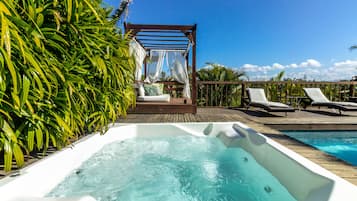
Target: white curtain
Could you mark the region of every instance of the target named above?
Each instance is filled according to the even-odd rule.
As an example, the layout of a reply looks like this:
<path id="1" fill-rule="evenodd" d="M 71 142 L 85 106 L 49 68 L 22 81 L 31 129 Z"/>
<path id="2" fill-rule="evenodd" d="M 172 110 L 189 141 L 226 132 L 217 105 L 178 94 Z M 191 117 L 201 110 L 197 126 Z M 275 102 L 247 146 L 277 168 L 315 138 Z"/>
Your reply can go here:
<path id="1" fill-rule="evenodd" d="M 135 58 L 135 66 L 136 64 L 135 73 L 135 80 L 141 80 L 142 72 L 142 68 L 143 64 L 146 54 L 146 50 L 134 39 L 130 42 L 129 47 L 129 54 Z"/>
<path id="2" fill-rule="evenodd" d="M 166 56 L 166 51 L 158 50 L 160 51 L 151 51 L 150 56 L 150 60 L 147 64 L 147 75 L 144 81 L 148 83 L 153 83 L 159 80 L 160 76 L 161 75 L 164 62 L 165 54 Z"/>
<path id="3" fill-rule="evenodd" d="M 190 85 L 189 81 L 188 72 L 186 65 L 186 60 L 183 53 L 184 52 L 168 52 L 167 55 L 170 69 L 171 73 L 171 76 L 177 81 L 184 84 L 183 95 L 184 96 L 182 97 L 191 98 L 190 89 Z"/>

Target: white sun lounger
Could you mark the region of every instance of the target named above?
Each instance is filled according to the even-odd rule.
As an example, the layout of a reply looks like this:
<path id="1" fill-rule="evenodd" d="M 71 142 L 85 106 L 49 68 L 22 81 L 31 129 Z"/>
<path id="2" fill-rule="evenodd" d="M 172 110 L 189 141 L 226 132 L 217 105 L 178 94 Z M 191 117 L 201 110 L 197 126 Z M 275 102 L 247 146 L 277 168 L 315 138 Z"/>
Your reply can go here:
<path id="1" fill-rule="evenodd" d="M 267 111 L 268 112 L 285 112 L 286 115 L 287 113 L 288 112 L 293 112 L 296 110 L 295 109 L 285 104 L 278 102 L 274 102 L 268 101 L 265 94 L 264 89 L 258 88 L 247 88 L 248 95 L 249 99 L 249 103 L 247 107 L 247 110 L 250 106 L 254 107 L 258 107 L 263 109 Z"/>
<path id="2" fill-rule="evenodd" d="M 357 111 L 357 103 L 351 102 L 336 102 L 328 100 L 324 94 L 322 92 L 320 88 L 303 88 L 306 94 L 312 101 L 311 105 L 320 107 L 322 106 L 335 109 L 338 109 L 340 114 L 341 114 L 341 110 L 344 111 Z"/>

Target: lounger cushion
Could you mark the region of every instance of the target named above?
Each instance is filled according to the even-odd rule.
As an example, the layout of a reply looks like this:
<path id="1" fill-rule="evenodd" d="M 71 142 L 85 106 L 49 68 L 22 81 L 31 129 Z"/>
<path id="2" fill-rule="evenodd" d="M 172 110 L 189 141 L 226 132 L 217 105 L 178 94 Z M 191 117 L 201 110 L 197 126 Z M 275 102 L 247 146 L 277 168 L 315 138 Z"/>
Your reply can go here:
<path id="1" fill-rule="evenodd" d="M 288 108 L 291 107 L 287 105 L 282 103 L 276 102 L 266 101 L 268 102 L 254 101 L 255 102 L 252 101 L 251 103 L 261 104 L 266 106 L 269 107 L 277 107 Z"/>
<path id="2" fill-rule="evenodd" d="M 268 101 L 265 94 L 264 89 L 258 88 L 247 88 L 247 92 L 248 90 L 250 100 L 254 101 L 255 102 L 264 103 L 268 102 Z"/>
<path id="3" fill-rule="evenodd" d="M 304 88 L 305 91 L 308 97 L 316 103 L 323 103 L 330 102 L 322 92 L 320 89 L 321 88 Z"/>
<path id="4" fill-rule="evenodd" d="M 357 107 L 357 103 L 351 102 L 333 102 L 333 103 L 342 105 L 343 106 Z"/>
<path id="5" fill-rule="evenodd" d="M 282 103 L 276 102 L 274 102 L 268 101 L 269 106 L 274 107 L 279 107 L 288 108 L 291 107 L 287 105 Z"/>

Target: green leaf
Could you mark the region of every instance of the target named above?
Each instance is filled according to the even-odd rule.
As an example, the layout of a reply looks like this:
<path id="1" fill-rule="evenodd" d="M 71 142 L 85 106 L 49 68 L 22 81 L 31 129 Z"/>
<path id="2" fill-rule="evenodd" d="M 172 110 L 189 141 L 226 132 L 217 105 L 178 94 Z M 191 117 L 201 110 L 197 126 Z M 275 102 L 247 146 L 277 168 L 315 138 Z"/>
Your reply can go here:
<path id="1" fill-rule="evenodd" d="M 96 11 L 93 6 L 88 0 L 84 0 L 84 1 L 88 6 L 95 16 L 100 23 L 103 24 L 103 22 L 100 17 L 99 15 Z"/>
<path id="2" fill-rule="evenodd" d="M 73 3 L 72 0 L 68 0 L 66 1 L 67 5 L 67 22 L 71 22 L 72 12 L 73 6 L 72 8 Z"/>
<path id="3" fill-rule="evenodd" d="M 12 92 L 11 93 L 14 104 L 14 108 L 18 110 L 20 107 L 20 99 L 18 95 L 16 94 L 18 93 Z"/>
<path id="4" fill-rule="evenodd" d="M 35 131 L 32 129 L 30 129 L 27 133 L 27 146 L 30 152 L 33 150 L 34 146 L 34 141 Z"/>
<path id="5" fill-rule="evenodd" d="M 40 150 L 41 150 L 41 149 L 43 146 L 43 134 L 41 130 L 42 129 L 36 129 L 36 139 L 37 149 Z"/>
<path id="6" fill-rule="evenodd" d="M 44 21 L 44 17 L 41 13 L 39 14 L 38 14 L 36 22 L 39 27 L 41 27 Z"/>
<path id="7" fill-rule="evenodd" d="M 22 151 L 20 147 L 20 146 L 15 143 L 14 145 L 13 143 L 13 149 L 12 147 L 14 158 L 15 156 L 16 163 L 18 167 L 22 167 L 24 164 L 24 156 Z"/>
<path id="8" fill-rule="evenodd" d="M 13 87 L 13 91 L 16 93 L 18 93 L 17 75 L 17 71 L 15 69 L 11 60 L 4 50 L 2 49 L 4 48 L 0 48 L 0 52 L 2 55 L 5 61 L 5 63 L 10 73 L 12 80 Z"/>
<path id="9" fill-rule="evenodd" d="M 7 15 L 11 15 L 10 11 L 9 10 L 6 5 L 2 2 L 0 2 L 0 11 L 1 13 L 5 13 Z"/>
<path id="10" fill-rule="evenodd" d="M 4 169 L 6 172 L 11 170 L 12 166 L 12 154 L 13 156 L 11 145 L 9 141 L 5 140 L 4 143 Z"/>
<path id="11" fill-rule="evenodd" d="M 20 108 L 24 107 L 22 106 L 26 103 L 28 96 L 30 87 L 30 83 L 31 84 L 29 79 L 24 75 L 23 74 L 22 83 L 22 88 L 21 99 L 20 104 L 21 102 Z"/>
<path id="12" fill-rule="evenodd" d="M 6 120 L 3 120 L 3 125 L 2 129 L 5 134 L 5 135 L 7 138 L 7 140 L 15 142 L 17 142 L 17 139 L 15 133 L 11 127 Z"/>

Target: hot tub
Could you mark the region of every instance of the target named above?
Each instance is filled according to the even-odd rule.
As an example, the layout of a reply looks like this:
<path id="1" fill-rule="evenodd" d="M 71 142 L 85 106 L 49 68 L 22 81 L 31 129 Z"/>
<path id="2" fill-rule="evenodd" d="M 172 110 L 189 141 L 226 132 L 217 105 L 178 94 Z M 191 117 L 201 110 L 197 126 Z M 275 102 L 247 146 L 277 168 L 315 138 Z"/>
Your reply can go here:
<path id="1" fill-rule="evenodd" d="M 169 168 L 177 178 L 177 172 L 181 170 L 180 176 L 186 175 L 189 185 L 193 185 L 194 181 L 202 181 L 192 187 L 182 183 L 178 177 L 180 188 L 184 186 L 186 194 L 188 188 L 195 188 L 188 191 L 196 193 L 197 189 L 202 191 L 204 195 L 221 196 L 230 188 L 233 193 L 236 185 L 240 187 L 253 182 L 255 186 L 246 188 L 262 192 L 263 196 L 281 196 L 276 193 L 289 194 L 292 199 L 306 201 L 341 201 L 357 200 L 357 187 L 279 144 L 238 122 L 227 122 L 223 123 L 208 123 L 144 124 L 115 125 L 104 135 L 92 134 L 71 146 L 21 170 L 17 177 L 6 177 L 0 181 L 0 200 L 94 200 L 98 199 L 94 193 L 76 194 L 76 190 L 68 194 L 62 194 L 58 188 L 62 188 L 75 177 L 82 177 L 91 161 L 112 155 L 110 149 L 113 145 L 123 148 L 127 142 L 134 144 L 139 142 L 133 140 L 139 139 L 145 146 L 137 145 L 134 150 L 141 150 L 146 157 L 157 158 L 165 163 L 169 160 L 175 160 L 174 166 L 169 162 Z M 148 174 L 142 174 L 142 176 L 134 176 L 134 183 L 151 175 L 161 179 L 156 183 L 149 177 L 145 186 L 155 185 L 158 191 L 165 188 L 159 187 L 168 177 L 160 177 L 161 171 L 154 171 L 158 162 L 152 162 L 154 170 L 147 169 Z M 183 142 L 191 147 L 200 146 L 198 152 L 204 153 L 196 158 L 190 158 L 190 154 L 184 153 L 181 146 L 175 148 L 177 141 L 170 141 L 173 139 Z M 158 150 L 165 155 L 153 156 L 147 144 L 155 140 L 166 145 L 159 146 L 165 148 Z M 128 185 L 134 186 L 129 193 L 123 190 L 118 191 L 121 196 L 137 192 L 141 189 L 128 178 Z M 268 181 L 260 180 L 260 175 L 270 174 L 272 178 Z M 247 192 L 246 196 L 253 201 L 255 192 Z M 185 172 L 191 168 L 199 171 L 194 174 Z M 168 155 L 167 152 L 176 152 L 178 157 Z M 223 181 L 224 185 L 218 184 L 219 190 L 215 189 L 215 185 Z M 217 154 L 217 161 L 209 156 Z M 252 162 L 262 167 L 249 166 Z M 226 150 L 232 152 L 227 159 Z M 229 199 L 235 199 L 235 194 L 231 194 Z M 284 189 L 276 190 L 280 184 Z M 170 198 L 181 195 L 171 194 Z M 195 159 L 199 163 L 191 165 Z M 129 169 L 130 172 L 136 172 L 136 169 Z M 97 180 L 102 178 L 95 173 Z M 125 152 L 124 157 L 132 155 Z M 61 198 L 49 198 L 57 195 Z M 210 139 L 208 146 L 205 140 Z M 190 153 L 194 155 L 195 151 L 190 150 Z M 129 149 L 125 148 L 119 154 Z M 94 190 L 100 192 L 100 187 Z M 210 152 L 206 152 L 205 145 Z M 145 152 L 146 147 L 150 153 Z M 75 183 L 71 187 L 79 185 Z M 152 146 L 153 150 L 158 149 Z M 91 180 L 88 184 L 94 183 Z M 269 184 L 274 183 L 275 187 Z M 142 167 L 144 172 L 146 167 Z M 234 163 L 232 167 L 230 163 Z"/>

